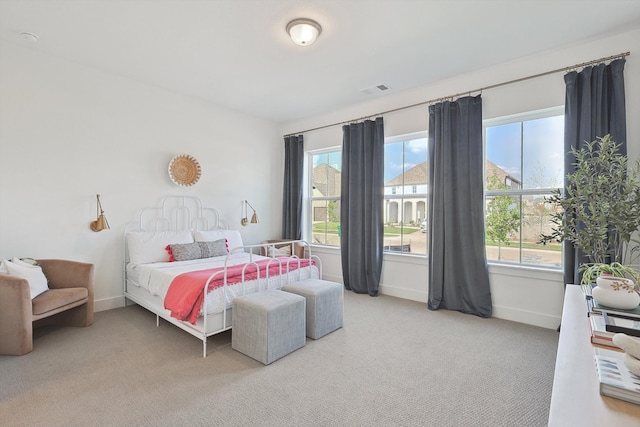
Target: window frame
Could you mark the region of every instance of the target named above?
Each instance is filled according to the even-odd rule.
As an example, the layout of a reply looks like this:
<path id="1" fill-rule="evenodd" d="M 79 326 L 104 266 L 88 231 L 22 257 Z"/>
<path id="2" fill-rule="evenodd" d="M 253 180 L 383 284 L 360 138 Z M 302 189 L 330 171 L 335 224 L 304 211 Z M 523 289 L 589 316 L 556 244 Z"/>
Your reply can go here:
<path id="1" fill-rule="evenodd" d="M 404 185 L 402 190 L 398 189 L 397 186 L 391 186 L 392 191 L 391 194 L 383 194 L 383 202 L 386 206 L 387 200 L 400 200 L 399 207 L 399 212 L 404 212 L 404 200 L 420 199 L 424 198 L 425 211 L 423 220 L 428 218 L 429 210 L 428 199 L 429 185 L 427 182 L 427 191 L 423 193 L 415 192 L 411 191 L 411 188 L 407 190 Z M 428 130 L 409 133 L 385 137 L 384 144 L 390 144 L 418 139 L 425 139 L 427 143 L 427 154 L 426 159 L 428 162 Z M 389 255 L 407 257 L 419 257 L 423 258 L 428 257 L 428 240 L 425 245 L 425 253 L 413 253 L 409 252 L 395 251 L 384 249 L 384 256 Z M 401 244 L 404 244 L 404 234 L 402 234 L 401 240 Z M 404 220 L 399 222 L 404 226 Z M 383 163 L 386 165 L 386 158 Z M 421 224 L 416 224 L 419 228 Z M 386 218 L 386 213 L 383 217 Z"/>
<path id="2" fill-rule="evenodd" d="M 303 234 L 308 242 L 313 245 L 329 248 L 340 248 L 340 245 L 333 245 L 325 243 L 318 243 L 313 241 L 314 207 L 314 202 L 319 201 L 329 202 L 330 201 L 335 201 L 340 202 L 341 196 L 333 196 L 313 197 L 313 190 L 314 186 L 313 179 L 313 157 L 319 155 L 333 153 L 342 153 L 342 146 L 334 146 L 313 150 L 307 151 L 307 161 L 308 167 L 306 193 L 307 194 L 306 201 L 306 216 L 303 208 L 303 215 L 306 219 L 305 220 L 306 225 Z"/>
<path id="3" fill-rule="evenodd" d="M 547 264 L 535 264 L 523 262 L 523 249 L 522 228 L 524 212 L 523 207 L 522 198 L 526 196 L 551 196 L 556 189 L 564 190 L 562 187 L 527 188 L 499 190 L 487 190 L 486 186 L 487 176 L 486 164 L 489 159 L 487 157 L 487 128 L 492 127 L 516 123 L 520 123 L 553 117 L 564 116 L 564 105 L 504 116 L 488 119 L 484 119 L 482 124 L 483 132 L 483 196 L 485 215 L 484 217 L 486 222 L 487 208 L 487 198 L 491 197 L 506 196 L 512 197 L 520 199 L 519 207 L 520 223 L 518 234 L 518 261 L 491 260 L 487 259 L 488 264 L 519 268 L 534 268 L 555 271 L 562 271 L 564 257 L 563 255 L 564 249 L 561 249 L 559 266 L 555 266 Z M 520 157 L 520 164 L 524 165 L 524 154 L 521 148 Z M 521 145 L 523 143 L 521 127 Z M 524 186 L 524 182 L 520 185 Z"/>

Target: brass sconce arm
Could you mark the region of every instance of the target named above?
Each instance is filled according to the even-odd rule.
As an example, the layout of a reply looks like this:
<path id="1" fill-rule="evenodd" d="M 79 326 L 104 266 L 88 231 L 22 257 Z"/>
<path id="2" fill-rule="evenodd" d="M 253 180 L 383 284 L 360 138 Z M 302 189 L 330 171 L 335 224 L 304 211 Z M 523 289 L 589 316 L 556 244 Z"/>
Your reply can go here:
<path id="1" fill-rule="evenodd" d="M 90 227 L 92 231 L 97 232 L 101 231 L 105 229 L 110 229 L 109 224 L 104 214 L 101 204 L 100 200 L 100 196 L 101 195 L 97 194 L 97 219 L 91 222 Z"/>
<path id="2" fill-rule="evenodd" d="M 244 208 L 244 216 L 241 220 L 241 224 L 246 227 L 249 223 L 253 224 L 257 224 L 259 222 L 256 211 L 253 207 L 247 200 L 243 200 Z M 248 215 L 248 210 L 247 205 L 253 212 L 251 219 L 249 222 Z"/>

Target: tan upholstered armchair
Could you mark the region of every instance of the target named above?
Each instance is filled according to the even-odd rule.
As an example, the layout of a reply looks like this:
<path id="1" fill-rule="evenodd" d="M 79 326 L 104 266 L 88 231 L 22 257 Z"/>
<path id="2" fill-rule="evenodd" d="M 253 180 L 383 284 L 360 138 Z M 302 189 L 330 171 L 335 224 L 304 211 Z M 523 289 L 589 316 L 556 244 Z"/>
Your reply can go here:
<path id="1" fill-rule="evenodd" d="M 22 355 L 33 351 L 33 328 L 45 325 L 80 326 L 90 326 L 93 322 L 93 309 L 94 301 L 93 278 L 94 268 L 93 264 L 64 260 L 47 259 L 37 260 L 48 280 L 49 289 L 31 300 L 29 282 L 18 277 L 0 274 L 0 354 L 9 355 Z"/>

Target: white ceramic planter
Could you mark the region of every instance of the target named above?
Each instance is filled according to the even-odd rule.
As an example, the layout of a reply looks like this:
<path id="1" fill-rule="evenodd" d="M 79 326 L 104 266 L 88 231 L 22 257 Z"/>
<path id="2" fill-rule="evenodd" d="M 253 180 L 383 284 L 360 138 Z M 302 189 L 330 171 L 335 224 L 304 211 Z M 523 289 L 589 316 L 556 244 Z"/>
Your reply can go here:
<path id="1" fill-rule="evenodd" d="M 592 297 L 600 304 L 611 308 L 628 309 L 635 309 L 640 303 L 640 295 L 634 291 L 634 282 L 628 279 L 614 278 L 605 278 L 599 277 L 597 280 L 597 286 L 592 289 Z"/>
<path id="2" fill-rule="evenodd" d="M 596 280 L 598 287 L 614 290 L 633 291 L 634 287 L 634 282 L 631 280 L 626 278 L 612 277 L 611 276 L 607 277 L 599 276 Z"/>

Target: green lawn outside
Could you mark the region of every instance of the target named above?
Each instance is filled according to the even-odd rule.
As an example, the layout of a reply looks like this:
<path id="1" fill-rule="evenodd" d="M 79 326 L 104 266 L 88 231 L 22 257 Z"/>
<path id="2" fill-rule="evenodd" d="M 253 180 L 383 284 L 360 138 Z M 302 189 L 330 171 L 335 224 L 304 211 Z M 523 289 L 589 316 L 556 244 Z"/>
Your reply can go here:
<path id="1" fill-rule="evenodd" d="M 339 223 L 335 222 L 331 222 L 325 223 L 314 223 L 312 229 L 313 233 L 317 233 L 338 234 L 338 229 Z M 384 236 L 400 236 L 404 230 L 404 234 L 409 234 L 418 231 L 420 227 L 414 227 L 406 226 L 402 228 L 394 226 L 384 226 Z"/>
<path id="2" fill-rule="evenodd" d="M 561 252 L 562 250 L 562 244 L 549 244 L 543 245 L 531 242 L 522 242 L 522 249 L 534 249 L 547 250 Z M 491 246 L 496 247 L 500 246 L 505 247 L 509 247 L 518 248 L 518 241 L 511 241 L 508 245 L 504 244 L 500 245 L 499 246 L 497 242 L 487 241 L 485 246 Z"/>
<path id="3" fill-rule="evenodd" d="M 323 223 L 314 223 L 312 229 L 313 233 L 330 234 L 338 234 L 338 230 L 339 222 L 330 222 L 326 223 L 322 222 Z M 419 227 L 406 226 L 403 228 L 396 226 L 384 226 L 384 235 L 388 237 L 401 236 L 403 229 L 405 234 L 410 234 L 419 230 Z M 562 248 L 561 244 L 552 244 L 542 245 L 532 242 L 522 242 L 522 249 L 535 249 L 555 251 L 560 252 Z M 518 248 L 518 242 L 513 241 L 508 245 L 502 245 L 502 247 L 511 247 Z M 487 241 L 485 245 L 490 246 L 499 247 L 496 242 Z"/>
<path id="4" fill-rule="evenodd" d="M 312 231 L 315 233 L 324 233 L 326 232 L 330 234 L 337 234 L 337 230 L 340 223 L 338 222 L 329 222 L 327 223 L 323 222 L 321 223 L 317 223 L 313 224 Z"/>

